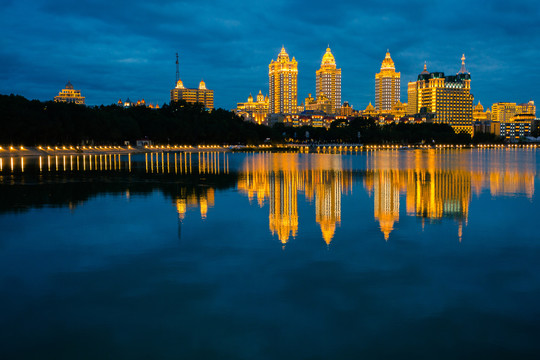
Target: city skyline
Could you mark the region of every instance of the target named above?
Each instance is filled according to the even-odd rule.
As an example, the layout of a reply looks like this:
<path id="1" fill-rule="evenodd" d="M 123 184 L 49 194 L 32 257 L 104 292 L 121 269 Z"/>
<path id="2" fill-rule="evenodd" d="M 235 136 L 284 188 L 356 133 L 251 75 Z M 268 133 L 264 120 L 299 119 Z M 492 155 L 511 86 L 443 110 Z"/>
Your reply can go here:
<path id="1" fill-rule="evenodd" d="M 69 80 L 84 94 L 88 105 L 113 104 L 120 98 L 135 97 L 161 104 L 168 102 L 175 78 L 175 53 L 180 52 L 180 76 L 186 84 L 197 84 L 204 78 L 207 86 L 215 91 L 215 107 L 231 109 L 254 89 L 268 89 L 267 65 L 283 46 L 298 59 L 298 104 L 309 93 L 315 94 L 315 71 L 320 67 L 320 60 L 329 44 L 342 72 L 342 101 L 347 101 L 357 109 L 363 109 L 370 102 L 374 103 L 373 76 L 380 68 L 380 62 L 387 48 L 402 75 L 401 86 L 402 102 L 409 81 L 414 81 L 426 60 L 429 68 L 453 74 L 459 71 L 459 59 L 464 52 L 467 57 L 467 66 L 475 80 L 471 90 L 476 100 L 489 107 L 496 102 L 511 101 L 521 103 L 538 98 L 537 84 L 540 78 L 536 59 L 540 40 L 532 35 L 539 26 L 540 5 L 530 1 L 520 1 L 509 4 L 497 1 L 486 4 L 473 3 L 467 6 L 444 1 L 433 4 L 388 2 L 384 4 L 336 4 L 330 9 L 314 6 L 309 9 L 288 3 L 279 4 L 276 9 L 264 3 L 251 8 L 247 14 L 239 14 L 223 2 L 215 1 L 213 9 L 204 12 L 198 4 L 171 5 L 162 9 L 150 9 L 142 2 L 118 3 L 108 12 L 98 11 L 99 7 L 78 6 L 34 0 L 22 4 L 10 0 L 0 16 L 2 30 L 9 35 L 0 40 L 0 94 L 16 93 L 32 99 L 51 100 Z M 269 28 L 274 21 L 286 22 L 293 12 L 296 20 L 280 29 Z M 452 13 L 458 7 L 468 11 Z M 445 14 L 436 18 L 429 14 Z M 332 16 L 346 13 L 348 17 Z"/>

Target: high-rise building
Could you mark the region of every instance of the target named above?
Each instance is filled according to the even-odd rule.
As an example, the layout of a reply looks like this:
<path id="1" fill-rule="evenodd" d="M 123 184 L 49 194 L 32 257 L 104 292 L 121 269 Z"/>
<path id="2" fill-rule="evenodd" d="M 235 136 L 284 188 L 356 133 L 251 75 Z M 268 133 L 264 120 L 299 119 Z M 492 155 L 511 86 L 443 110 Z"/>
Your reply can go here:
<path id="1" fill-rule="evenodd" d="M 387 51 L 385 58 L 382 62 L 380 72 L 375 75 L 375 107 L 378 112 L 383 112 L 390 111 L 396 102 L 400 101 L 400 73 L 395 71 L 395 66 L 389 52 Z"/>
<path id="2" fill-rule="evenodd" d="M 290 60 L 288 55 L 283 46 L 275 62 L 273 59 L 269 65 L 269 92 L 270 96 L 269 113 L 272 114 L 291 114 L 297 112 L 297 90 L 298 64 L 294 57 Z"/>
<path id="3" fill-rule="evenodd" d="M 185 88 L 182 81 L 179 79 L 176 84 L 176 87 L 170 91 L 171 101 L 176 101 L 183 100 L 189 103 L 199 103 L 203 104 L 206 109 L 214 109 L 214 95 L 213 90 L 207 89 L 204 81 L 201 80 L 200 84 L 198 89 L 189 88 Z"/>
<path id="4" fill-rule="evenodd" d="M 316 96 L 318 97 L 322 94 L 329 100 L 331 105 L 330 112 L 332 114 L 339 114 L 341 105 L 341 69 L 337 69 L 335 59 L 329 47 L 328 47 L 325 54 L 323 56 L 320 69 L 316 71 Z"/>
<path id="5" fill-rule="evenodd" d="M 75 90 L 72 84 L 68 81 L 65 88 L 60 91 L 58 95 L 54 97 L 54 101 L 57 102 L 73 103 L 83 105 L 85 104 L 85 97 L 81 96 L 81 91 L 79 90 Z"/>
<path id="6" fill-rule="evenodd" d="M 424 64 L 424 71 L 418 75 L 417 81 L 409 83 L 408 88 L 408 111 L 412 113 L 418 113 L 423 109 L 428 112 L 435 113 L 434 122 L 440 123 L 450 124 L 456 133 L 465 132 L 472 135 L 473 131 L 472 121 L 473 119 L 473 96 L 470 92 L 471 77 L 469 72 L 465 69 L 465 57 L 463 54 L 461 70 L 454 76 L 447 76 L 442 72 L 429 72 Z"/>

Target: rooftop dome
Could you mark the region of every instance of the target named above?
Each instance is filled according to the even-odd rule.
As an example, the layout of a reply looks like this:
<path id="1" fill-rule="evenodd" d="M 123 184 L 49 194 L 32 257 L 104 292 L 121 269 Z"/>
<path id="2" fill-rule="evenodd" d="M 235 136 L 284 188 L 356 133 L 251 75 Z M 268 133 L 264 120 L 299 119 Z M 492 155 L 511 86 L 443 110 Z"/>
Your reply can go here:
<path id="1" fill-rule="evenodd" d="M 366 107 L 365 111 L 374 111 L 375 109 L 373 105 L 372 106 L 371 101 L 367 107 Z"/>
<path id="2" fill-rule="evenodd" d="M 199 85 L 199 90 L 206 90 L 206 86 L 204 81 L 202 79 Z"/>
<path id="3" fill-rule="evenodd" d="M 66 89 L 74 89 L 74 88 L 70 81 L 68 81 L 68 83 L 66 85 Z"/>
<path id="4" fill-rule="evenodd" d="M 321 64 L 321 66 L 331 66 L 335 67 L 336 65 L 335 59 L 332 53 L 330 48 L 329 47 L 326 49 L 326 53 L 323 56 Z"/>
<path id="5" fill-rule="evenodd" d="M 482 111 L 483 113 L 484 109 L 483 104 L 482 106 L 480 102 L 475 106 L 474 110 L 478 111 Z"/>
<path id="6" fill-rule="evenodd" d="M 253 102 L 253 95 L 252 97 L 251 92 L 248 98 L 248 102 Z"/>
<path id="7" fill-rule="evenodd" d="M 184 89 L 183 83 L 180 79 L 177 81 L 176 88 L 179 89 Z"/>
<path id="8" fill-rule="evenodd" d="M 388 50 L 385 57 L 386 58 L 382 61 L 381 70 L 395 70 L 395 66 Z"/>

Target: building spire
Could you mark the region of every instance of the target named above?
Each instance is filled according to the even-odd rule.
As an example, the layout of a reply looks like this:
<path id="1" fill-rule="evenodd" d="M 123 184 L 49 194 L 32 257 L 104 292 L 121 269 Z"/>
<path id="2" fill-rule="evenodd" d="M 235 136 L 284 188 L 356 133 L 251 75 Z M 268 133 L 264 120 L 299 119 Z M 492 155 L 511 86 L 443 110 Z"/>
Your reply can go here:
<path id="1" fill-rule="evenodd" d="M 466 70 L 465 63 L 465 59 L 466 59 L 464 54 L 463 53 L 461 60 L 462 62 L 460 72 L 459 70 L 458 74 L 468 74 L 468 71 Z"/>
<path id="2" fill-rule="evenodd" d="M 429 71 L 427 71 L 427 61 L 425 61 L 423 71 L 422 70 L 421 74 L 429 74 Z"/>
<path id="3" fill-rule="evenodd" d="M 179 79 L 179 64 L 178 53 L 176 53 L 176 83 L 178 83 Z"/>

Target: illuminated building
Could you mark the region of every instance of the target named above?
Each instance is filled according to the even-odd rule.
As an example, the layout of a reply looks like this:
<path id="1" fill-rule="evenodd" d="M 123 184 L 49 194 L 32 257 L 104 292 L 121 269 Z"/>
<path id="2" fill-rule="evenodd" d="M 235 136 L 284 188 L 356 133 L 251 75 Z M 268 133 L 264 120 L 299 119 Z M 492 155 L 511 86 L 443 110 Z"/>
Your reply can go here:
<path id="1" fill-rule="evenodd" d="M 65 88 L 60 91 L 58 95 L 54 97 L 54 101 L 56 102 L 73 103 L 81 105 L 85 105 L 85 97 L 81 96 L 81 90 L 75 90 L 72 84 L 68 81 Z"/>
<path id="2" fill-rule="evenodd" d="M 377 112 L 374 106 L 370 102 L 364 111 L 362 111 L 362 116 L 369 117 L 373 117 L 377 115 Z"/>
<path id="3" fill-rule="evenodd" d="M 150 104 L 152 103 L 146 104 L 145 99 L 137 100 L 137 102 L 132 102 L 128 97 L 125 102 L 120 99 L 118 100 L 117 105 L 122 107 L 129 108 L 127 107 L 142 106 L 147 107 L 153 109 L 160 109 L 159 104 L 156 103 L 156 105 Z"/>
<path id="4" fill-rule="evenodd" d="M 265 97 L 262 93 L 262 91 L 259 91 L 255 102 L 251 94 L 249 96 L 247 102 L 241 103 L 237 103 L 237 107 L 234 111 L 237 115 L 242 116 L 245 120 L 250 121 L 256 122 L 257 124 L 261 124 L 266 123 L 266 118 L 268 114 L 269 108 L 269 100 L 268 96 Z"/>
<path id="5" fill-rule="evenodd" d="M 317 96 L 317 99 L 314 99 L 309 93 L 307 98 L 305 98 L 305 111 L 311 111 L 322 112 L 325 114 L 331 114 L 333 113 L 331 100 L 322 92 Z"/>
<path id="6" fill-rule="evenodd" d="M 480 102 L 473 108 L 473 133 L 495 133 L 495 127 L 491 120 L 491 114 L 490 110 L 484 111 L 484 107 L 483 107 Z"/>
<path id="7" fill-rule="evenodd" d="M 500 123 L 513 121 L 515 117 L 524 118 L 529 118 L 534 119 L 536 115 L 536 108 L 534 102 L 532 100 L 527 103 L 517 104 L 516 103 L 502 102 L 494 103 L 492 106 L 492 120 L 502 122 Z"/>
<path id="8" fill-rule="evenodd" d="M 530 135 L 531 129 L 531 121 L 527 119 L 523 120 L 516 120 L 508 122 L 504 122 L 500 123 L 500 136 L 504 137 L 509 141 L 513 142 L 519 140 L 519 139 Z"/>
<path id="9" fill-rule="evenodd" d="M 484 108 L 480 102 L 474 107 L 473 112 L 473 120 L 476 121 L 480 121 L 491 120 L 491 114 L 488 108 L 488 111 L 484 111 Z"/>
<path id="10" fill-rule="evenodd" d="M 352 116 L 352 115 L 354 111 L 352 106 L 346 101 L 345 101 L 341 107 L 340 110 L 340 114 L 343 116 Z"/>
<path id="11" fill-rule="evenodd" d="M 465 57 L 463 54 L 461 70 L 454 76 L 445 76 L 443 72 L 428 72 L 425 64 L 424 71 L 419 75 L 416 82 L 409 83 L 408 88 L 408 108 L 409 112 L 420 113 L 425 107 L 425 111 L 435 114 L 433 121 L 439 123 L 450 124 L 456 133 L 464 132 L 472 135 L 473 129 L 472 123 L 473 119 L 473 96 L 470 92 L 471 77 L 465 67 Z"/>
<path id="12" fill-rule="evenodd" d="M 417 98 L 417 87 L 416 89 L 417 83 L 415 82 L 409 82 L 408 85 L 408 99 L 407 114 L 412 115 L 419 113 Z M 424 68 L 424 72 L 427 72 L 427 68 L 426 70 L 427 65 L 425 63 Z"/>
<path id="13" fill-rule="evenodd" d="M 499 128 L 499 132 L 496 134 L 504 137 L 509 141 L 517 141 L 519 138 L 529 136 L 532 129 L 532 123 L 535 119 L 536 115 L 536 110 L 534 101 L 530 101 L 527 103 L 520 104 L 505 102 L 501 102 L 493 104 L 492 107 L 491 117 L 494 123 L 496 123 Z"/>
<path id="14" fill-rule="evenodd" d="M 536 117 L 536 109 L 534 101 L 533 102 L 532 100 L 527 103 L 518 104 L 516 107 L 516 115 L 532 115 L 532 119 Z"/>
<path id="15" fill-rule="evenodd" d="M 492 105 L 492 120 L 497 121 L 502 123 L 511 121 L 516 113 L 516 103 L 499 102 Z"/>
<path id="16" fill-rule="evenodd" d="M 406 103 L 404 104 L 399 101 L 395 102 L 391 109 L 390 114 L 394 116 L 396 120 L 398 120 L 404 116 L 405 116 L 406 113 L 407 105 Z"/>
<path id="17" fill-rule="evenodd" d="M 200 84 L 198 89 L 186 88 L 184 87 L 183 82 L 179 79 L 176 84 L 176 87 L 170 91 L 171 98 L 171 102 L 176 101 L 183 100 L 189 103 L 195 104 L 196 103 L 200 103 L 204 105 L 205 109 L 210 109 L 210 110 L 214 108 L 214 94 L 213 90 L 207 89 L 204 81 L 201 80 Z"/>
<path id="18" fill-rule="evenodd" d="M 324 95 L 324 97 L 328 100 L 329 104 L 328 114 L 339 114 L 341 105 L 341 69 L 337 69 L 335 59 L 329 47 L 328 47 L 325 54 L 323 56 L 320 69 L 316 71 L 316 91 L 317 97 Z"/>
<path id="19" fill-rule="evenodd" d="M 375 105 L 376 109 L 379 113 L 384 112 L 389 112 L 396 102 L 400 101 L 400 73 L 395 71 L 395 66 L 389 52 L 387 51 L 385 58 L 382 62 L 380 72 L 375 75 Z"/>
<path id="20" fill-rule="evenodd" d="M 270 96 L 269 111 L 270 114 L 291 114 L 297 112 L 297 88 L 298 64 L 294 57 L 290 60 L 288 55 L 283 46 L 275 62 L 273 59 L 269 65 L 269 92 Z"/>

